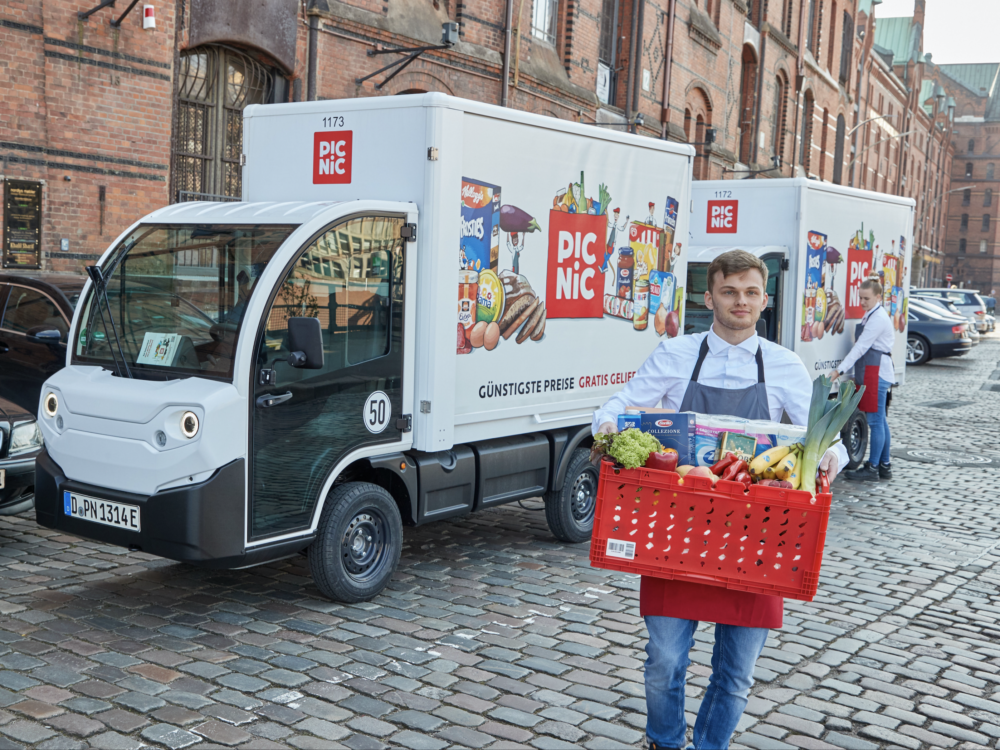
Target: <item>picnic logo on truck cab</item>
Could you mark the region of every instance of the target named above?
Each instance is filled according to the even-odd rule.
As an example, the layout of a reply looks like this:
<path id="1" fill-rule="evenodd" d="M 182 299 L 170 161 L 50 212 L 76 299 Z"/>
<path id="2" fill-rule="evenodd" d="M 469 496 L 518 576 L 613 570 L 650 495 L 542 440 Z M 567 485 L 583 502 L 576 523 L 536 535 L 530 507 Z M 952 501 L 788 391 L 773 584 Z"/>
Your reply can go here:
<path id="1" fill-rule="evenodd" d="M 353 130 L 314 132 L 313 184 L 347 184 L 351 183 L 352 165 Z"/>

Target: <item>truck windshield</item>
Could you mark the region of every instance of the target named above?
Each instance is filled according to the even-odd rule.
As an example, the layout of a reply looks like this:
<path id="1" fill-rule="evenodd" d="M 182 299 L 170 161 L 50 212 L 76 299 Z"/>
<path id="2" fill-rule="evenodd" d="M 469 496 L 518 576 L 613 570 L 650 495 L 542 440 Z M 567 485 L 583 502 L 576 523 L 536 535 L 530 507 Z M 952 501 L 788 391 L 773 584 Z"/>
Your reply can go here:
<path id="1" fill-rule="evenodd" d="M 156 378 L 200 375 L 224 379 L 232 379 L 236 346 L 244 313 L 261 273 L 295 226 L 141 225 L 119 245 L 104 264 L 108 304 L 95 296 L 95 288 L 92 284 L 82 308 L 73 359 L 74 363 L 100 365 L 116 371 L 115 357 L 123 355 L 130 371 L 137 377 Z"/>

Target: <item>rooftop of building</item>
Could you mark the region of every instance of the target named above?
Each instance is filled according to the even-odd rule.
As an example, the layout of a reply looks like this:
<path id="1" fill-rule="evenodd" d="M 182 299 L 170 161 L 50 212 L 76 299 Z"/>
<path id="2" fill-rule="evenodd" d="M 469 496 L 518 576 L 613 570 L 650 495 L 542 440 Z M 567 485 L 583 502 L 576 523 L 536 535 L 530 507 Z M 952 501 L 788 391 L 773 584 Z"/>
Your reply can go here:
<path id="1" fill-rule="evenodd" d="M 907 17 L 876 17 L 874 43 L 893 52 L 893 64 L 904 64 L 917 56 L 919 59 L 922 30 L 913 21 L 913 16 Z"/>
<path id="2" fill-rule="evenodd" d="M 972 93 L 979 96 L 987 96 L 993 90 L 1000 67 L 1000 63 L 979 63 L 975 64 L 945 64 L 937 65 L 938 69 L 949 78 L 962 85 Z"/>

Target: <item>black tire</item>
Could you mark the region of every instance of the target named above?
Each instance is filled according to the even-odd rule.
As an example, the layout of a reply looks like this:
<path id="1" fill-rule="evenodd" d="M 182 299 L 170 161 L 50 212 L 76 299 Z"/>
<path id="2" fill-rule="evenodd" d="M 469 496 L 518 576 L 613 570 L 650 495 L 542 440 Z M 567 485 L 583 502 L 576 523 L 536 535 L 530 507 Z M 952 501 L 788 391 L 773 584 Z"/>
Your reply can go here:
<path id="1" fill-rule="evenodd" d="M 847 469 L 855 469 L 863 463 L 867 452 L 869 435 L 868 423 L 864 413 L 856 409 L 842 429 L 841 438 L 848 452 L 848 462 Z"/>
<path id="2" fill-rule="evenodd" d="M 913 333 L 909 333 L 907 338 L 906 361 L 906 365 L 922 365 L 931 359 L 931 349 L 929 341 L 920 334 Z"/>
<path id="3" fill-rule="evenodd" d="M 401 556 L 402 538 L 402 524 L 399 510 L 392 496 L 383 488 L 370 483 L 352 482 L 335 487 L 328 496 L 319 521 L 316 538 L 309 547 L 308 558 L 313 580 L 323 594 L 334 601 L 353 603 L 369 600 L 381 592 L 389 582 Z"/>
<path id="4" fill-rule="evenodd" d="M 564 481 L 560 489 L 548 493 L 545 497 L 545 510 L 547 523 L 554 536 L 562 542 L 577 543 L 588 541 L 591 537 L 593 527 L 599 476 L 598 468 L 590 462 L 590 450 L 586 448 L 577 448 L 573 453 L 568 464 Z"/>

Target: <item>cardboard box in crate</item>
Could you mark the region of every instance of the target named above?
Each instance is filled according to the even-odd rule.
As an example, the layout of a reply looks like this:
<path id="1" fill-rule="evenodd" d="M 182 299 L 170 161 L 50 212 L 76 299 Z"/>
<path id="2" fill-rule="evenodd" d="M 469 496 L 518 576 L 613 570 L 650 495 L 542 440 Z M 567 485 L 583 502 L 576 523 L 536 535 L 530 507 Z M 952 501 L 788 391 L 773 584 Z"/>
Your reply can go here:
<path id="1" fill-rule="evenodd" d="M 681 477 L 676 473 L 642 468 L 633 470 L 617 468 L 612 460 L 602 460 L 591 548 L 592 566 L 667 579 L 677 579 L 744 591 L 810 601 L 816 595 L 832 495 L 818 492 L 815 498 L 808 492 L 755 485 L 747 492 L 742 484 L 721 480 L 715 485 L 706 477 Z"/>

